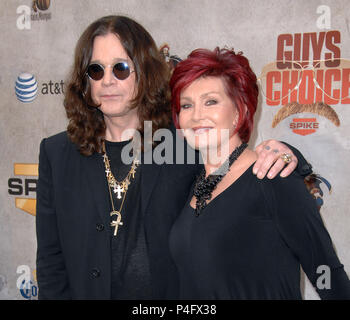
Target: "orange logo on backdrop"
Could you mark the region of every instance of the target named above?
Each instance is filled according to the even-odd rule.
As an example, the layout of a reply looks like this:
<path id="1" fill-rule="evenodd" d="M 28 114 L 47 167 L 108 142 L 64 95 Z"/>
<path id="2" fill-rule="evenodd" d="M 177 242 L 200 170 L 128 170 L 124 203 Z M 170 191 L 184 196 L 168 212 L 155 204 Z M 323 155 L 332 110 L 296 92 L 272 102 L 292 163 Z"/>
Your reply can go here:
<path id="1" fill-rule="evenodd" d="M 15 195 L 25 194 L 28 195 L 30 191 L 35 191 L 37 188 L 30 188 L 30 184 L 37 180 L 29 179 L 25 179 L 23 180 L 18 178 L 9 179 L 9 193 Z M 14 176 L 29 176 L 38 177 L 38 164 L 30 164 L 14 163 Z M 15 200 L 15 204 L 16 208 L 17 208 L 35 216 L 36 212 L 36 199 L 32 198 L 16 197 Z M 24 188 L 22 187 L 24 183 Z"/>
<path id="2" fill-rule="evenodd" d="M 272 127 L 275 128 L 279 122 L 292 115 L 303 113 L 308 113 L 317 114 L 326 118 L 332 122 L 335 126 L 340 127 L 340 121 L 337 114 L 332 107 L 324 103 L 320 102 L 315 103 L 311 104 L 301 104 L 294 102 L 287 104 L 280 109 L 274 117 L 272 124 Z M 316 118 L 294 118 L 292 123 L 290 123 L 290 129 L 295 133 L 303 136 L 311 134 L 317 131 L 319 127 L 319 123 L 317 122 Z"/>
<path id="3" fill-rule="evenodd" d="M 350 60 L 342 59 L 340 49 L 337 45 L 340 41 L 341 36 L 339 31 L 327 31 L 329 32 L 294 34 L 283 34 L 278 36 L 277 41 L 277 56 L 275 61 L 264 66 L 261 73 L 259 80 L 261 84 L 261 88 L 266 100 L 266 104 L 270 106 L 284 105 L 291 102 L 298 102 L 301 104 L 309 104 L 319 102 L 323 102 L 328 105 L 343 104 L 350 104 Z M 329 51 L 321 55 L 322 49 Z"/>
<path id="4" fill-rule="evenodd" d="M 277 37 L 277 52 L 276 61 L 268 64 L 263 67 L 259 80 L 261 87 L 261 91 L 268 106 L 278 106 L 283 105 L 279 112 L 283 109 L 291 105 L 297 105 L 302 106 L 297 112 L 314 112 L 309 110 L 320 108 L 327 109 L 331 108 L 330 105 L 343 104 L 350 104 L 350 60 L 341 58 L 341 51 L 339 45 L 341 41 L 341 35 L 339 31 L 330 31 L 326 32 L 312 33 L 282 34 Z M 316 118 L 296 118 L 290 123 L 290 127 L 295 134 L 306 135 L 311 134 L 317 131 L 319 127 Z M 339 118 L 338 121 L 332 121 L 336 126 L 340 125 Z M 289 115 L 297 113 L 292 111 Z M 326 113 L 331 113 L 328 109 Z M 279 116 L 276 113 L 275 118 Z M 338 118 L 336 113 L 334 117 Z M 275 127 L 276 123 L 271 126 Z"/>
<path id="5" fill-rule="evenodd" d="M 316 122 L 316 118 L 294 118 L 292 124 L 291 122 L 290 127 L 294 133 L 305 136 L 313 133 L 317 130 L 319 126 L 319 122 Z"/>

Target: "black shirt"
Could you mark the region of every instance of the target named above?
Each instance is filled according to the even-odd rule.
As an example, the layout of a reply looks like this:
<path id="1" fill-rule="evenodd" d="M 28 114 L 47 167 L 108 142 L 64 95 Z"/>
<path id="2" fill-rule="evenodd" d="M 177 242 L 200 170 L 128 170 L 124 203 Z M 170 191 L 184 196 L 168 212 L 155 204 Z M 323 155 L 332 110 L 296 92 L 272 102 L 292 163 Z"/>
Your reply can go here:
<path id="1" fill-rule="evenodd" d="M 112 273 L 111 295 L 113 299 L 152 299 L 152 293 L 150 277 L 149 260 L 147 246 L 144 229 L 144 222 L 141 210 L 141 198 L 140 185 L 142 165 L 137 167 L 135 177 L 131 182 L 128 189 L 121 213 L 123 225 L 119 226 L 117 236 L 113 235 L 115 227 L 111 227 Z M 106 152 L 109 159 L 112 172 L 115 178 L 120 182 L 127 176 L 131 168 L 131 164 L 124 164 L 121 158 L 122 148 L 130 142 L 112 142 L 106 141 Z M 115 210 L 119 211 L 122 199 L 118 199 L 116 194 L 112 193 Z M 111 221 L 116 219 L 116 217 L 111 217 Z"/>
<path id="2" fill-rule="evenodd" d="M 302 177 L 294 173 L 286 178 L 281 178 L 258 180 L 250 167 L 230 186 L 210 202 L 197 218 L 190 204 L 191 195 L 181 214 L 173 226 L 170 236 L 170 248 L 180 276 L 180 299 L 301 299 L 300 286 L 300 264 L 313 285 L 316 287 L 318 279 L 324 272 L 318 266 L 329 266 L 331 276 L 330 289 L 316 289 L 322 299 L 350 299 L 350 282 L 334 251 L 330 237 L 324 226 L 314 200 L 307 191 Z"/>

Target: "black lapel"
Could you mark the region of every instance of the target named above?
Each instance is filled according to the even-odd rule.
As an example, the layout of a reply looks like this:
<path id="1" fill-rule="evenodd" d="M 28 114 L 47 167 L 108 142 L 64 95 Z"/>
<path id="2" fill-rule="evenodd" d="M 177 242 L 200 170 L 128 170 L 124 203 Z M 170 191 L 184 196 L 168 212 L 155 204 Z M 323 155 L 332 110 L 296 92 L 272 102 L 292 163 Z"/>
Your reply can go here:
<path id="1" fill-rule="evenodd" d="M 156 185 L 161 168 L 161 165 L 158 165 L 154 163 L 150 164 L 141 164 L 141 206 L 142 214 L 144 214 L 147 208 L 153 190 Z"/>
<path id="2" fill-rule="evenodd" d="M 92 156 L 84 157 L 85 171 L 88 181 L 91 192 L 91 196 L 94 200 L 97 210 L 105 226 L 108 226 L 110 222 L 110 198 L 108 190 L 107 182 L 105 174 L 105 170 L 102 155 L 95 152 Z"/>

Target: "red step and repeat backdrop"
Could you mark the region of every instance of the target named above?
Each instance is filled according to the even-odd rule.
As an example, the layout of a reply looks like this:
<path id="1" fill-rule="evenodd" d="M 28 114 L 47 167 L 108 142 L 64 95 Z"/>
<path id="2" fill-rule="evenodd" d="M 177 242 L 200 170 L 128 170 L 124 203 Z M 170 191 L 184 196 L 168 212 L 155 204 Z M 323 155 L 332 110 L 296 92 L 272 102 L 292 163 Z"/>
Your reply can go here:
<path id="1" fill-rule="evenodd" d="M 318 203 L 322 217 L 332 237 L 338 254 L 348 273 L 350 269 L 350 217 L 349 213 L 350 139 L 350 9 L 348 0 L 310 1 L 249 0 L 245 1 L 231 0 L 179 0 L 175 1 L 163 0 L 142 1 L 138 0 L 33 0 L 3 0 L 0 4 L 1 41 L 0 54 L 1 60 L 0 139 L 1 143 L 0 196 L 0 299 L 37 299 L 38 292 L 35 265 L 36 246 L 35 227 L 36 186 L 38 175 L 38 162 L 39 144 L 42 138 L 65 130 L 67 123 L 63 106 L 64 84 L 72 63 L 74 47 L 82 31 L 95 19 L 110 14 L 126 15 L 138 21 L 150 31 L 164 55 L 171 60 L 184 58 L 192 50 L 199 47 L 211 48 L 227 46 L 243 52 L 249 59 L 253 68 L 259 79 L 260 97 L 252 146 L 270 138 L 286 141 L 300 149 L 318 174 L 309 183 L 310 191 Z M 301 276 L 304 299 L 319 299 L 305 276 Z"/>

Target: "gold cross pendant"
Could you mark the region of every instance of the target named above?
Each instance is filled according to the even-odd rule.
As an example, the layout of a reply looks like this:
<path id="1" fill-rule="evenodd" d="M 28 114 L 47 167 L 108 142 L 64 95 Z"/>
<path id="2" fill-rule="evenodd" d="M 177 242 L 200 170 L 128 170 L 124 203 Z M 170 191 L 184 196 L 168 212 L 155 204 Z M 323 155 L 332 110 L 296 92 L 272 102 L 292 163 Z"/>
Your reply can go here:
<path id="1" fill-rule="evenodd" d="M 115 227 L 114 232 L 114 236 L 118 235 L 117 234 L 119 225 L 123 225 L 123 222 L 121 220 L 122 216 L 121 218 L 121 213 L 118 211 L 113 211 L 109 214 L 112 215 L 110 216 L 117 215 L 117 220 L 114 220 L 111 222 L 111 226 L 114 227 Z"/>
<path id="2" fill-rule="evenodd" d="M 117 198 L 120 199 L 122 198 L 121 194 L 126 191 L 124 190 L 123 185 L 122 186 L 116 183 L 115 183 L 113 187 L 113 192 L 116 193 L 117 193 Z"/>
<path id="3" fill-rule="evenodd" d="M 130 171 L 130 175 L 131 173 L 133 180 L 135 177 L 135 175 L 136 171 L 134 166 L 133 165 Z"/>

